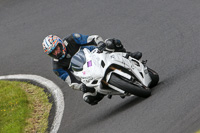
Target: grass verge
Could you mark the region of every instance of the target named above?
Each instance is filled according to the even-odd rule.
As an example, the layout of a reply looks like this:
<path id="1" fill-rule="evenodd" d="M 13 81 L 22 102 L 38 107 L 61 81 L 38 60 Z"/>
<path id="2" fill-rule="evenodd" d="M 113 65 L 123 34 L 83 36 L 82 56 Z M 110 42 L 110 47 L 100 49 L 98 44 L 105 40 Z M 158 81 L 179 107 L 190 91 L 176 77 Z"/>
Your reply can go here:
<path id="1" fill-rule="evenodd" d="M 37 132 L 44 133 L 48 127 L 48 119 L 50 110 L 52 106 L 48 99 L 48 94 L 46 94 L 42 88 L 33 85 L 25 82 L 11 81 L 1 81 L 0 79 L 0 132 L 5 133 L 7 132 L 12 133 L 28 133 Z"/>

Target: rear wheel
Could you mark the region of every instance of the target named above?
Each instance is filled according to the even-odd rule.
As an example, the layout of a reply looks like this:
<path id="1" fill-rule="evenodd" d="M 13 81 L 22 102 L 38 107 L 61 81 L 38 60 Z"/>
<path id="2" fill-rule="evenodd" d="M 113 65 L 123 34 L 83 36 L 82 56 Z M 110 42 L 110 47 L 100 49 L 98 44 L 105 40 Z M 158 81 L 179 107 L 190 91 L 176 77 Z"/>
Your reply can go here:
<path id="1" fill-rule="evenodd" d="M 108 83 L 118 88 L 119 88 L 124 91 L 128 93 L 130 93 L 137 96 L 145 98 L 149 97 L 151 94 L 151 90 L 149 89 L 145 89 L 142 87 L 135 85 L 131 83 L 129 82 L 131 81 L 126 81 L 127 79 L 125 81 L 125 78 L 120 76 L 116 74 L 112 74 L 110 79 Z"/>
<path id="2" fill-rule="evenodd" d="M 149 88 L 151 88 L 157 85 L 159 80 L 159 76 L 158 73 L 153 70 L 149 68 L 148 67 L 148 71 L 152 80 L 152 82 L 150 84 Z"/>

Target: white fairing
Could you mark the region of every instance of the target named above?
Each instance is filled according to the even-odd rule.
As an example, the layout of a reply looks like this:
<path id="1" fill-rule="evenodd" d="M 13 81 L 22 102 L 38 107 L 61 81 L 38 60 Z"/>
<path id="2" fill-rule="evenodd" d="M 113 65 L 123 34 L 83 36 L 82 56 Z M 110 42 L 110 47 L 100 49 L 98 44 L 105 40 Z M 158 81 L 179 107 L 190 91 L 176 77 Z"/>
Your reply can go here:
<path id="1" fill-rule="evenodd" d="M 74 72 L 74 73 L 77 77 L 81 78 L 81 81 L 89 87 L 95 87 L 96 90 L 101 93 L 106 94 L 112 94 L 112 95 L 125 93 L 124 92 L 124 91 L 109 84 L 107 85 L 116 91 L 108 90 L 106 90 L 102 88 L 101 87 L 101 81 L 104 76 L 107 69 L 111 64 L 116 64 L 121 66 L 125 68 L 134 74 L 139 81 L 145 86 L 148 87 L 151 81 L 151 79 L 148 72 L 147 67 L 145 66 L 139 61 L 133 58 L 129 57 L 129 59 L 124 58 L 126 53 L 117 52 L 111 53 L 105 52 L 101 53 L 97 53 L 97 49 L 96 49 L 91 52 L 87 49 L 82 50 L 84 51 L 86 58 L 86 62 L 83 67 L 83 70 L 78 72 Z M 112 71 L 106 75 L 106 82 L 108 82 L 112 73 L 116 73 L 128 79 L 132 79 L 132 76 L 117 69 L 113 70 L 115 71 Z"/>

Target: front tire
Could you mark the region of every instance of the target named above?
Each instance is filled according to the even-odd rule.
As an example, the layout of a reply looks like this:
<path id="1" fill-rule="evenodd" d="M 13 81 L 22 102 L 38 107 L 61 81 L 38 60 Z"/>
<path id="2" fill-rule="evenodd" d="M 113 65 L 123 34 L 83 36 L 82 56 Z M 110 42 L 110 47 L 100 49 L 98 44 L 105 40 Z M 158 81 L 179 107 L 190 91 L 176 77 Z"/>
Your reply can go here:
<path id="1" fill-rule="evenodd" d="M 157 85 L 159 81 L 159 77 L 158 73 L 153 70 L 149 68 L 148 67 L 148 71 L 150 76 L 152 80 L 149 86 L 149 88 L 152 88 Z"/>
<path id="2" fill-rule="evenodd" d="M 124 91 L 140 97 L 146 98 L 150 96 L 151 94 L 151 90 L 149 89 L 145 89 L 139 86 L 132 84 L 129 82 L 123 79 L 124 77 L 123 78 L 120 76 L 116 74 L 112 74 L 108 83 L 118 88 L 119 88 Z"/>

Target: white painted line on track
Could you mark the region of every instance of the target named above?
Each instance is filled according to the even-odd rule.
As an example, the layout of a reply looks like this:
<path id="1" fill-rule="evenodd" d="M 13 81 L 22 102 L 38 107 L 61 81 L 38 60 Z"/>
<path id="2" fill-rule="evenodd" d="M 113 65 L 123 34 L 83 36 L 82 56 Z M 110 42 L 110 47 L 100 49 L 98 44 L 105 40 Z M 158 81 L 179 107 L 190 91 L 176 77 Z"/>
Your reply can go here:
<path id="1" fill-rule="evenodd" d="M 16 74 L 18 75 L 12 75 L 0 76 L 0 80 L 23 80 L 32 81 L 38 83 L 43 86 L 45 86 L 52 95 L 55 103 L 55 107 L 56 109 L 54 119 L 52 125 L 50 129 L 50 133 L 57 133 L 60 126 L 61 121 L 63 116 L 64 108 L 64 99 L 63 94 L 61 90 L 56 84 L 49 80 L 43 77 L 36 75 Z"/>

